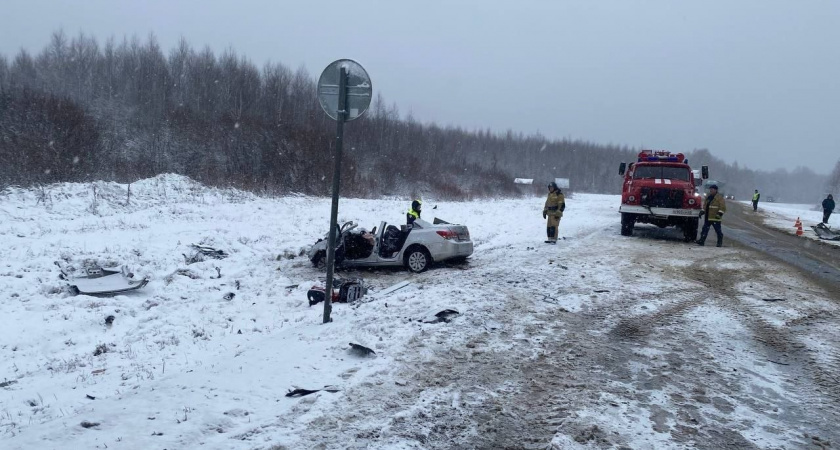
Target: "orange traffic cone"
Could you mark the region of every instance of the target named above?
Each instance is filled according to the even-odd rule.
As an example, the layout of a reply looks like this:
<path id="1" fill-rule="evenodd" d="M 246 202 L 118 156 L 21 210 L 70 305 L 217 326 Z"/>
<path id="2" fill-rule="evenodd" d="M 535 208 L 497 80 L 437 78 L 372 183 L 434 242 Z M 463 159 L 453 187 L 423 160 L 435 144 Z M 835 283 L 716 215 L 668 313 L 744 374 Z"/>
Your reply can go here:
<path id="1" fill-rule="evenodd" d="M 802 236 L 803 234 L 802 224 L 799 217 L 798 217 L 794 225 L 794 227 L 796 227 L 797 228 L 796 233 L 797 236 Z"/>

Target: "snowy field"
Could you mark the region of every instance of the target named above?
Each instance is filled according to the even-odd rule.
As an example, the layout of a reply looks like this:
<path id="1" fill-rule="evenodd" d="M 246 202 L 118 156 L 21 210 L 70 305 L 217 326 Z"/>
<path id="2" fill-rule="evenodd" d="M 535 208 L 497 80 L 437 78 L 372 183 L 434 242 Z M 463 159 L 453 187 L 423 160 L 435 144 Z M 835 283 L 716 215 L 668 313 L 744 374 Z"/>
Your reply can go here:
<path id="1" fill-rule="evenodd" d="M 325 233 L 330 201 L 305 197 L 263 198 L 233 190 L 211 189 L 169 174 L 132 184 L 129 204 L 124 184 L 59 184 L 39 191 L 5 190 L 0 195 L 0 305 L 5 319 L 0 334 L 0 448 L 216 449 L 357 448 L 682 448 L 782 448 L 799 448 L 817 436 L 831 438 L 838 411 L 823 395 L 836 395 L 836 385 L 816 393 L 801 384 L 815 373 L 830 381 L 837 373 L 837 306 L 818 289 L 734 249 L 699 248 L 681 243 L 678 232 L 640 226 L 633 238 L 619 237 L 618 196 L 577 194 L 568 199 L 557 247 L 543 245 L 542 199 L 424 203 L 424 218 L 436 217 L 468 225 L 476 248 L 468 263 L 411 274 L 403 270 L 355 271 L 343 275 L 364 277 L 375 292 L 407 279 L 410 287 L 356 308 L 343 304 L 333 305 L 333 324 L 321 325 L 322 307 L 308 307 L 305 291 L 322 277 L 299 252 Z M 137 276 L 150 276 L 151 284 L 139 291 L 107 298 L 69 294 L 54 261 L 79 268 L 88 259 L 104 265 L 128 264 Z M 401 224 L 408 203 L 403 200 L 343 200 L 339 220 L 354 220 L 369 229 L 383 220 Z M 229 258 L 184 264 L 192 242 L 226 250 Z M 426 323 L 421 320 L 447 307 L 461 312 L 451 323 Z M 284 397 L 291 387 L 318 389 L 329 385 L 340 389 L 299 398 Z M 376 356 L 361 357 L 348 352 L 350 341 L 375 349 Z M 816 348 L 825 371 L 799 372 L 802 361 L 813 363 Z M 786 302 L 766 303 L 761 298 L 782 295 Z"/>
<path id="2" fill-rule="evenodd" d="M 823 215 L 821 207 L 817 205 L 772 203 L 760 202 L 758 212 L 763 215 L 765 224 L 773 228 L 779 229 L 791 234 L 795 234 L 796 229 L 793 225 L 798 217 L 803 225 L 803 236 L 816 240 L 820 240 L 811 227 L 821 222 Z M 828 225 L 836 229 L 840 228 L 840 218 L 837 214 L 833 214 L 829 221 Z M 821 240 L 824 242 L 840 246 L 840 242 Z M 752 208 L 751 202 L 740 202 L 742 203 Z"/>

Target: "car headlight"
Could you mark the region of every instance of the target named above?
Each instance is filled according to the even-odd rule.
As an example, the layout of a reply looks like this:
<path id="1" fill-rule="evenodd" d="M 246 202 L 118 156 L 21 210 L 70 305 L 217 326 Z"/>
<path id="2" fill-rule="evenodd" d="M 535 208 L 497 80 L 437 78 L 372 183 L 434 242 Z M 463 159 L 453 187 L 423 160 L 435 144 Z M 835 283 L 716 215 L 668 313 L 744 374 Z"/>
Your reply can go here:
<path id="1" fill-rule="evenodd" d="M 693 205 L 697 202 L 692 198 L 688 200 L 688 204 L 691 205 Z"/>
<path id="2" fill-rule="evenodd" d="M 628 197 L 628 201 L 630 202 L 634 202 L 635 200 L 635 196 L 632 195 Z"/>

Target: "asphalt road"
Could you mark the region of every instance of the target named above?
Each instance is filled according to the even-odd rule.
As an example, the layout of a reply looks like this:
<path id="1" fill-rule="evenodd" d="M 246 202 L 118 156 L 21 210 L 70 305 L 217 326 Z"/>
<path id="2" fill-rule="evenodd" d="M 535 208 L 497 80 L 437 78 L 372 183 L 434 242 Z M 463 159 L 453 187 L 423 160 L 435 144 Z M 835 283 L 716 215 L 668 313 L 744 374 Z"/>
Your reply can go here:
<path id="1" fill-rule="evenodd" d="M 767 227 L 762 222 L 762 218 L 747 207 L 738 203 L 733 202 L 728 205 L 728 210 L 724 220 L 724 234 L 726 238 L 734 241 L 739 245 L 757 250 L 796 268 L 812 279 L 830 290 L 836 290 L 840 285 L 840 247 L 806 238 L 800 237 Z M 714 231 L 709 232 L 713 235 Z"/>

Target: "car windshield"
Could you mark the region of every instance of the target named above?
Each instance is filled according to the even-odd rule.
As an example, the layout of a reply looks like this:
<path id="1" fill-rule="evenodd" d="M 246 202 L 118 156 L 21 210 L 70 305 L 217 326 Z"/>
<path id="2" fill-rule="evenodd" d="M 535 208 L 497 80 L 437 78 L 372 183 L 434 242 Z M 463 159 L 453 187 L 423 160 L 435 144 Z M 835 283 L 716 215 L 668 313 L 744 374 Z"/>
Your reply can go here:
<path id="1" fill-rule="evenodd" d="M 688 169 L 684 167 L 660 166 L 642 166 L 636 165 L 633 176 L 634 179 L 667 179 L 685 181 L 690 181 L 690 173 Z"/>

